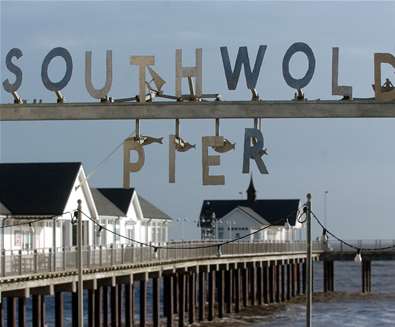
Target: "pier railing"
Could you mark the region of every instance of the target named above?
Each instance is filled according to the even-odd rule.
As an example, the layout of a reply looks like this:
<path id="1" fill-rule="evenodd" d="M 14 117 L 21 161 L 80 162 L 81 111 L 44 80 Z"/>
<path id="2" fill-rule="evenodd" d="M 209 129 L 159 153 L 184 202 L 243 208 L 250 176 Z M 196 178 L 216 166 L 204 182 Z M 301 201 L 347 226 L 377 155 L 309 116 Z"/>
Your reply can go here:
<path id="1" fill-rule="evenodd" d="M 223 256 L 232 256 L 261 254 L 291 254 L 306 251 L 306 245 L 305 241 L 282 242 L 259 241 L 253 242 L 237 242 L 223 245 L 219 247 L 215 246 L 209 247 L 209 245 L 215 245 L 219 241 L 193 241 L 189 242 L 170 242 L 166 243 L 164 248 L 144 246 L 120 245 L 107 247 L 101 246 L 89 246 L 83 247 L 83 267 L 88 268 L 111 267 L 109 266 L 128 264 L 137 264 L 183 260 L 193 260 Z M 77 270 L 77 247 L 71 247 L 69 248 L 44 249 L 9 251 L 3 250 L 0 257 L 0 277 L 8 277 L 60 271 Z M 313 250 L 318 252 L 323 250 L 321 242 L 314 242 L 313 246 Z"/>
<path id="2" fill-rule="evenodd" d="M 380 252 L 395 252 L 395 240 L 347 240 L 346 242 L 354 247 L 351 247 L 338 241 L 334 240 L 330 240 L 327 244 L 326 251 L 333 252 L 356 252 L 355 248 L 364 249 L 368 249 L 371 251 L 380 250 Z"/>

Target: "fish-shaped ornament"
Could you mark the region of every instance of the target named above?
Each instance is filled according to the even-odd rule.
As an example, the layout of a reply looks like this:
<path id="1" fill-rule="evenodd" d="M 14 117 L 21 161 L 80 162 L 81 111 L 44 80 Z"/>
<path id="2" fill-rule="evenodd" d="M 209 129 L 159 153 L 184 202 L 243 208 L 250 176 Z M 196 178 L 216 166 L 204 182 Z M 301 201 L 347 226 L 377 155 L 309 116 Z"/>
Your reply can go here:
<path id="1" fill-rule="evenodd" d="M 224 138 L 224 142 L 222 146 L 213 147 L 214 150 L 219 153 L 224 153 L 235 149 L 235 143 L 231 143 L 228 139 Z"/>
<path id="2" fill-rule="evenodd" d="M 185 152 L 191 149 L 192 148 L 196 148 L 196 145 L 193 145 L 189 143 L 184 141 L 181 137 L 175 137 L 174 141 L 175 143 L 175 149 L 179 152 Z"/>
<path id="3" fill-rule="evenodd" d="M 134 140 L 139 143 L 143 146 L 148 145 L 154 143 L 163 144 L 163 137 L 158 138 L 147 136 L 140 135 L 142 136 L 138 136 L 134 137 Z"/>

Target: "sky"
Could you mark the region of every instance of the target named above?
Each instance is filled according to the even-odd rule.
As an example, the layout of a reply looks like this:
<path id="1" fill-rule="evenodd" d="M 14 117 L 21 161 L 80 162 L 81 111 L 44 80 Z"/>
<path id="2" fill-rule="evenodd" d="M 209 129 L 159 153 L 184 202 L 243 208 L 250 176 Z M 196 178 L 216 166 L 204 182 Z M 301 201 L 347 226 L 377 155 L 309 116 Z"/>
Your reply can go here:
<path id="1" fill-rule="evenodd" d="M 175 94 L 175 49 L 182 48 L 184 65 L 194 65 L 195 48 L 203 48 L 203 92 L 220 94 L 224 100 L 250 100 L 250 94 L 242 74 L 236 91 L 228 91 L 219 48 L 227 45 L 233 65 L 238 47 L 247 45 L 251 60 L 255 60 L 259 45 L 268 45 L 257 84 L 257 90 L 263 100 L 291 100 L 294 92 L 282 78 L 282 60 L 287 49 L 295 42 L 306 42 L 313 50 L 316 60 L 314 77 L 304 91 L 307 99 L 340 99 L 331 95 L 331 61 L 332 47 L 340 47 L 339 83 L 353 86 L 354 97 L 373 97 L 373 56 L 375 52 L 395 53 L 395 2 L 239 2 L 235 1 L 183 2 L 82 1 L 78 2 L 0 1 L 1 30 L 0 39 L 1 80 L 14 77 L 5 67 L 5 57 L 10 48 L 19 47 L 24 55 L 18 62 L 23 71 L 23 81 L 19 93 L 25 100 L 41 99 L 45 102 L 54 102 L 56 97 L 43 86 L 40 75 L 42 60 L 53 47 L 66 47 L 72 55 L 74 68 L 70 82 L 63 92 L 66 102 L 93 102 L 84 86 L 84 51 L 93 50 L 93 76 L 96 87 L 103 84 L 106 49 L 113 50 L 113 83 L 110 94 L 114 99 L 138 95 L 138 68 L 129 64 L 130 55 L 155 55 L 155 68 L 167 82 L 164 87 L 165 93 Z M 324 219 L 324 194 L 327 190 L 327 223 L 330 230 L 346 239 L 395 239 L 395 154 L 393 143 L 395 131 L 395 119 L 264 119 L 262 131 L 269 154 L 264 159 L 270 175 L 261 175 L 254 164 L 252 170 L 258 198 L 297 198 L 304 202 L 307 193 L 312 193 L 313 211 Z M 174 120 L 141 121 L 141 134 L 165 138 L 164 144 L 145 146 L 146 161 L 142 171 L 132 175 L 132 182 L 137 191 L 175 219 L 183 220 L 183 226 L 175 221 L 171 229 L 170 238 L 196 238 L 200 235 L 195 227 L 203 199 L 242 199 L 251 177 L 242 173 L 244 128 L 253 126 L 252 119 L 236 120 L 221 120 L 221 134 L 236 143 L 236 151 L 221 155 L 221 166 L 210 169 L 212 174 L 225 174 L 225 186 L 203 186 L 201 160 L 202 152 L 201 137 L 214 135 L 214 120 L 181 120 L 181 134 L 186 140 L 197 145 L 195 150 L 177 154 L 176 184 L 168 184 L 168 135 L 174 133 Z M 134 121 L 107 121 L 0 122 L 0 162 L 81 161 L 87 174 L 94 172 L 89 181 L 93 187 L 122 187 L 122 150 L 118 151 L 96 170 L 97 165 L 134 130 Z M 291 71 L 294 77 L 303 77 L 308 63 L 302 54 L 296 54 L 291 61 Z M 51 63 L 49 74 L 54 81 L 59 80 L 64 75 L 64 63 L 58 58 Z M 383 65 L 382 75 L 394 79 L 394 68 Z M 0 103 L 11 103 L 12 97 L 1 88 Z M 321 232 L 316 225 L 313 229 L 317 235 Z"/>

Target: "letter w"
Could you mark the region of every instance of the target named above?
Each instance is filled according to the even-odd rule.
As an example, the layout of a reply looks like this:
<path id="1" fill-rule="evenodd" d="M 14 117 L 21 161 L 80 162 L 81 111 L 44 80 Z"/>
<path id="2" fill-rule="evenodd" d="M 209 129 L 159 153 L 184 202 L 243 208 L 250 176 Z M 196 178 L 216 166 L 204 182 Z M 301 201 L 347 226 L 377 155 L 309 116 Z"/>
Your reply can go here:
<path id="1" fill-rule="evenodd" d="M 221 47 L 220 49 L 225 73 L 229 90 L 235 90 L 237 86 L 242 66 L 244 64 L 244 72 L 248 89 L 254 89 L 256 85 L 262 63 L 267 46 L 265 45 L 260 45 L 259 47 L 257 56 L 255 62 L 253 72 L 251 69 L 249 57 L 247 47 L 239 47 L 235 65 L 233 72 L 232 70 L 227 47 Z"/>

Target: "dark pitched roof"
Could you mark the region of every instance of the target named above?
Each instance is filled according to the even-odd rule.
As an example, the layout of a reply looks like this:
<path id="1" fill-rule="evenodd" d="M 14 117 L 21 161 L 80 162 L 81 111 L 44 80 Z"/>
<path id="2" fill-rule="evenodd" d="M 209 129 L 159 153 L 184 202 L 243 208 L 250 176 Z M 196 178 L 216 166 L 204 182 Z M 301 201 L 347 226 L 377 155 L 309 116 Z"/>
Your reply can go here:
<path id="1" fill-rule="evenodd" d="M 10 212 L 4 204 L 0 202 L 0 215 L 5 215 L 10 214 Z"/>
<path id="2" fill-rule="evenodd" d="M 73 185 L 82 163 L 0 163 L 0 200 L 7 209 L 14 215 L 59 215 L 63 213 L 67 201 Z"/>
<path id="3" fill-rule="evenodd" d="M 113 216 L 117 217 L 121 216 L 125 216 L 125 214 L 110 200 L 102 194 L 100 190 L 95 188 L 91 188 L 91 192 L 97 209 L 99 215 L 108 216 Z"/>
<path id="4" fill-rule="evenodd" d="M 124 216 L 126 216 L 128 210 L 131 202 L 134 191 L 134 188 L 124 189 L 126 188 L 97 188 L 98 191 L 106 198 L 110 201 L 121 211 Z"/>
<path id="5" fill-rule="evenodd" d="M 246 207 L 250 208 L 271 224 L 280 225 L 284 225 L 287 219 L 292 227 L 295 225 L 299 203 L 299 199 L 267 199 L 263 200 L 257 200 L 253 202 L 246 200 L 204 200 L 201 211 L 200 217 L 206 217 L 214 213 L 217 220 L 220 219 L 235 208 L 238 207 Z"/>
<path id="6" fill-rule="evenodd" d="M 171 218 L 165 213 L 159 209 L 147 200 L 141 196 L 139 194 L 139 199 L 141 208 L 143 213 L 144 218 L 157 219 L 162 219 L 171 220 Z"/>
<path id="7" fill-rule="evenodd" d="M 266 225 L 270 223 L 260 215 L 253 210 L 251 208 L 247 207 L 238 206 L 237 208 L 239 209 L 249 216 L 255 220 L 259 223 Z"/>

